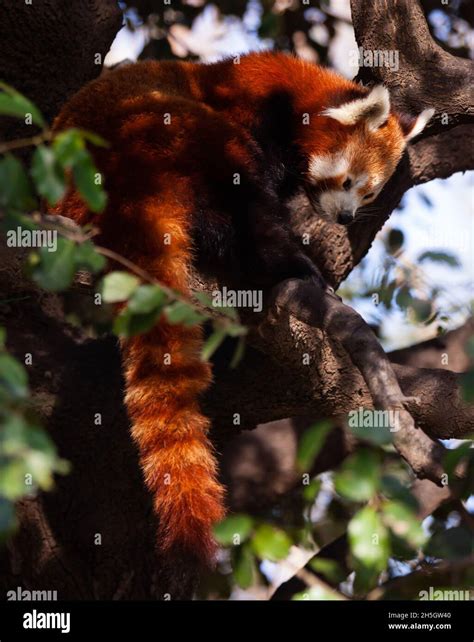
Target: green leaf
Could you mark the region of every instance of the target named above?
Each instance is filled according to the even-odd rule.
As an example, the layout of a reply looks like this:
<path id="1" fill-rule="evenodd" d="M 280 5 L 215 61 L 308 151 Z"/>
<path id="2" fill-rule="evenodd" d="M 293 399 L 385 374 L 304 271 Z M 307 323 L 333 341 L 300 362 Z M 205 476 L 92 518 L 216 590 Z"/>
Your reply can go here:
<path id="1" fill-rule="evenodd" d="M 207 316 L 199 312 L 189 303 L 182 301 L 178 301 L 171 304 L 165 308 L 166 317 L 168 322 L 172 324 L 183 324 L 187 326 L 195 325 L 201 322 L 207 318 Z"/>
<path id="2" fill-rule="evenodd" d="M 413 314 L 416 321 L 421 323 L 427 321 L 431 317 L 433 308 L 432 307 L 432 302 L 427 300 L 417 298 L 413 298 L 410 304 L 409 309 Z"/>
<path id="3" fill-rule="evenodd" d="M 380 573 L 386 569 L 390 555 L 390 542 L 388 530 L 383 523 L 381 516 L 374 508 L 367 506 L 355 514 L 348 526 L 348 534 L 350 547 L 356 572 L 355 585 L 356 592 L 364 591 L 374 586 Z"/>
<path id="4" fill-rule="evenodd" d="M 459 267 L 460 263 L 457 257 L 450 253 L 446 252 L 426 251 L 421 254 L 418 258 L 418 261 L 421 263 L 427 260 L 435 262 L 439 262 L 443 263 L 452 267 Z"/>
<path id="5" fill-rule="evenodd" d="M 212 298 L 205 292 L 199 291 L 195 291 L 194 290 L 193 295 L 200 303 L 206 307 L 210 308 L 211 310 L 214 309 L 213 302 Z"/>
<path id="6" fill-rule="evenodd" d="M 408 508 L 405 504 L 395 501 L 389 501 L 382 507 L 383 519 L 386 526 L 393 532 L 395 536 L 407 542 L 412 548 L 416 549 L 423 545 L 426 541 L 427 537 L 424 532 L 421 522 L 413 511 Z"/>
<path id="7" fill-rule="evenodd" d="M 333 584 L 338 584 L 344 581 L 346 577 L 339 564 L 334 560 L 326 558 L 321 558 L 318 556 L 314 556 L 307 565 L 319 574 L 324 576 L 327 580 Z"/>
<path id="8" fill-rule="evenodd" d="M 140 313 L 148 313 L 159 310 L 164 306 L 168 299 L 167 295 L 159 286 L 150 284 L 141 285 L 132 295 L 128 303 L 129 310 L 135 314 Z"/>
<path id="9" fill-rule="evenodd" d="M 347 424 L 353 434 L 359 439 L 379 446 L 392 443 L 393 439 L 392 429 L 396 428 L 396 416 L 387 415 L 386 411 L 364 408 L 358 410 L 348 412 Z M 392 423 L 394 425 L 387 425 Z"/>
<path id="10" fill-rule="evenodd" d="M 55 137 L 52 146 L 58 162 L 65 169 L 69 169 L 79 160 L 85 147 L 83 139 L 77 129 L 69 129 L 59 133 Z"/>
<path id="11" fill-rule="evenodd" d="M 247 540 L 252 530 L 254 522 L 250 516 L 245 514 L 236 514 L 228 517 L 214 526 L 214 532 L 217 542 L 224 546 L 239 545 L 246 540 Z M 236 537 L 239 540 L 236 542 Z"/>
<path id="12" fill-rule="evenodd" d="M 77 245 L 75 253 L 75 265 L 77 269 L 83 269 L 95 273 L 99 272 L 105 268 L 106 264 L 106 260 L 102 255 L 98 253 L 93 243 L 88 240 Z"/>
<path id="13" fill-rule="evenodd" d="M 0 497 L 2 495 L 10 501 L 14 501 L 20 498 L 26 494 L 25 479 L 25 463 L 20 459 L 11 459 L 4 461 L 0 467 Z"/>
<path id="14" fill-rule="evenodd" d="M 10 154 L 6 154 L 0 161 L 0 206 L 22 210 L 34 209 L 36 203 L 32 193 L 29 178 L 22 164 L 17 158 Z"/>
<path id="15" fill-rule="evenodd" d="M 91 155 L 85 150 L 83 150 L 74 158 L 73 171 L 74 180 L 79 192 L 86 202 L 90 209 L 94 212 L 101 212 L 105 207 L 107 200 L 107 196 L 102 186 L 102 181 L 98 182 L 99 173 L 93 162 Z"/>
<path id="16" fill-rule="evenodd" d="M 0 434 L 1 451 L 6 458 L 6 464 L 0 465 L 0 493 L 11 499 L 16 499 L 27 494 L 31 491 L 31 486 L 25 486 L 25 475 L 30 474 L 33 479 L 33 485 L 46 489 L 51 488 L 53 481 L 53 472 L 59 472 L 64 473 L 69 471 L 69 463 L 57 458 L 55 445 L 47 434 L 39 427 L 30 423 L 21 415 L 17 413 L 11 413 L 3 423 L 3 430 Z"/>
<path id="17" fill-rule="evenodd" d="M 247 329 L 245 326 L 239 325 L 236 323 L 234 324 L 229 324 L 225 326 L 226 334 L 231 337 L 241 337 L 246 335 L 247 333 Z"/>
<path id="18" fill-rule="evenodd" d="M 239 339 L 230 363 L 230 368 L 235 369 L 241 361 L 244 355 L 246 343 L 245 339 L 242 335 Z"/>
<path id="19" fill-rule="evenodd" d="M 324 421 L 326 422 L 320 422 L 310 427 L 303 434 L 299 444 L 297 456 L 297 462 L 298 468 L 302 471 L 306 471 L 310 469 L 316 457 L 322 448 L 330 431 L 333 427 L 331 422 Z"/>
<path id="20" fill-rule="evenodd" d="M 461 526 L 441 531 L 435 532 L 425 547 L 425 553 L 436 558 L 451 560 L 458 560 L 469 556 L 474 553 L 474 541 L 470 532 L 465 528 Z"/>
<path id="21" fill-rule="evenodd" d="M 444 469 L 450 479 L 452 476 L 453 478 L 455 470 L 459 463 L 463 460 L 472 458 L 474 455 L 474 449 L 469 441 L 462 444 L 457 448 L 447 449 L 444 455 Z"/>
<path id="22" fill-rule="evenodd" d="M 251 541 L 253 550 L 260 559 L 267 559 L 271 561 L 278 561 L 286 558 L 289 552 L 292 542 L 288 535 L 282 530 L 267 524 L 261 524 L 256 530 Z"/>
<path id="23" fill-rule="evenodd" d="M 93 132 L 79 128 L 77 130 L 80 136 L 85 140 L 96 146 L 106 148 L 110 147 L 109 143 L 103 138 L 94 132 Z"/>
<path id="24" fill-rule="evenodd" d="M 0 114 L 17 117 L 25 120 L 27 114 L 31 114 L 33 123 L 44 129 L 46 125 L 44 118 L 38 108 L 29 100 L 19 92 L 12 87 L 3 82 L 0 82 L 0 87 L 3 91 L 0 95 Z"/>
<path id="25" fill-rule="evenodd" d="M 115 333 L 121 336 L 132 336 L 149 331 L 156 323 L 161 314 L 162 309 L 169 299 L 167 295 L 159 286 L 151 285 L 141 285 L 134 291 L 129 300 L 127 306 L 115 319 L 113 329 Z"/>
<path id="26" fill-rule="evenodd" d="M 474 369 L 464 373 L 459 374 L 463 398 L 465 402 L 470 403 L 470 404 L 474 402 Z"/>
<path id="27" fill-rule="evenodd" d="M 313 479 L 309 484 L 303 485 L 303 489 L 302 493 L 304 501 L 310 504 L 314 502 L 321 488 L 322 483 L 320 479 Z"/>
<path id="28" fill-rule="evenodd" d="M 239 317 L 237 312 L 236 309 L 230 306 L 213 306 L 213 310 L 214 309 L 226 316 L 230 318 L 234 321 L 237 321 Z"/>
<path id="29" fill-rule="evenodd" d="M 381 479 L 380 489 L 387 498 L 396 500 L 404 505 L 409 509 L 416 511 L 419 507 L 418 501 L 406 486 L 401 482 L 399 478 L 392 475 L 383 475 Z"/>
<path id="30" fill-rule="evenodd" d="M 0 496 L 0 542 L 2 537 L 7 534 L 14 529 L 16 522 L 14 504 L 5 498 Z"/>
<path id="31" fill-rule="evenodd" d="M 159 310 L 153 310 L 152 312 L 141 314 L 134 314 L 127 306 L 115 319 L 113 325 L 113 332 L 119 336 L 129 337 L 145 333 L 152 329 L 156 323 L 160 315 Z"/>
<path id="32" fill-rule="evenodd" d="M 57 247 L 55 251 L 51 251 L 46 247 L 41 247 L 38 253 L 39 261 L 33 265 L 32 274 L 32 278 L 38 285 L 44 289 L 55 292 L 67 289 L 73 281 L 76 269 L 75 266 L 75 254 L 76 248 L 74 242 L 59 236 L 57 240 Z"/>
<path id="33" fill-rule="evenodd" d="M 205 361 L 209 360 L 215 352 L 220 346 L 226 338 L 226 333 L 225 329 L 217 328 L 208 338 L 204 344 L 201 353 L 201 359 Z"/>
<path id="34" fill-rule="evenodd" d="M 3 353 L 0 353 L 0 385 L 6 388 L 8 392 L 12 397 L 20 399 L 28 397 L 28 379 L 26 371 L 22 364 L 13 357 L 4 351 Z"/>
<path id="35" fill-rule="evenodd" d="M 253 583 L 256 576 L 256 569 L 255 560 L 249 545 L 243 545 L 234 549 L 232 557 L 233 559 L 233 570 L 234 578 L 238 586 L 243 589 L 249 588 Z"/>
<path id="36" fill-rule="evenodd" d="M 402 286 L 398 291 L 395 299 L 397 304 L 400 308 L 404 310 L 412 304 L 413 298 L 409 286 Z"/>
<path id="37" fill-rule="evenodd" d="M 335 488 L 338 493 L 349 500 L 358 501 L 368 501 L 377 492 L 380 482 L 380 457 L 377 453 L 367 449 L 362 449 L 344 461 L 344 462 L 334 477 Z"/>
<path id="38" fill-rule="evenodd" d="M 140 283 L 139 279 L 135 276 L 127 272 L 119 271 L 115 271 L 106 275 L 102 281 L 102 287 L 101 289 L 104 302 L 109 303 L 121 302 L 127 300 L 137 289 Z"/>
<path id="39" fill-rule="evenodd" d="M 46 198 L 50 205 L 54 205 L 61 200 L 65 193 L 66 189 L 66 182 L 64 170 L 58 162 L 52 149 L 43 145 L 39 145 L 36 149 L 33 155 L 31 169 L 31 173 L 35 182 L 36 188 L 39 194 Z"/>

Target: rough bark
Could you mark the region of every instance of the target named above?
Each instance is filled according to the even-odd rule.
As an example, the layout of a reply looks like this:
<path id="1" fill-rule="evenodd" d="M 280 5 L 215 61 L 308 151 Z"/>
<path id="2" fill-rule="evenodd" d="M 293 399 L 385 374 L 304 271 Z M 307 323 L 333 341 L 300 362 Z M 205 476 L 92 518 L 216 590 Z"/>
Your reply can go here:
<path id="1" fill-rule="evenodd" d="M 65 100 L 87 82 L 100 74 L 103 61 L 117 32 L 122 24 L 122 14 L 115 0 L 85 0 L 79 3 L 56 0 L 35 0 L 31 3 L 0 1 L 0 79 L 23 93 L 39 106 L 48 121 L 52 120 Z M 11 119 L 1 119 L 0 124 L 0 140 L 19 138 L 31 135 L 31 127 Z"/>

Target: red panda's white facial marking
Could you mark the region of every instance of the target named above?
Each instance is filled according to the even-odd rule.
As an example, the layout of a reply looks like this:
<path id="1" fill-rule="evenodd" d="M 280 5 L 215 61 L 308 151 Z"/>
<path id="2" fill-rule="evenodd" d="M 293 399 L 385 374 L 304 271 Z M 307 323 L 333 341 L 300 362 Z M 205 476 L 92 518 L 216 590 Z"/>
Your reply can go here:
<path id="1" fill-rule="evenodd" d="M 320 115 L 333 120 L 334 148 L 309 154 L 305 181 L 307 194 L 314 208 L 319 215 L 333 222 L 347 224 L 353 221 L 358 210 L 374 201 L 395 170 L 408 141 L 421 132 L 433 114 L 433 110 L 425 110 L 406 127 L 402 123 L 396 115 L 390 113 L 390 100 L 388 90 L 382 86 L 376 86 L 366 96 L 335 107 L 326 108 Z M 318 149 L 318 133 L 317 128 L 313 133 L 316 149 Z M 327 126 L 325 121 L 321 119 L 321 132 Z"/>
<path id="2" fill-rule="evenodd" d="M 342 184 L 340 179 L 336 181 L 336 187 L 322 190 L 319 195 L 319 204 L 322 215 L 333 221 L 345 224 L 351 222 L 354 218 L 358 209 L 364 205 L 372 202 L 380 190 L 382 185 L 372 180 L 364 173 L 357 175 L 348 172 L 343 177 Z"/>
<path id="3" fill-rule="evenodd" d="M 316 210 L 322 217 L 332 221 L 346 224 L 352 221 L 359 208 L 372 202 L 376 197 L 384 185 L 384 173 L 361 162 L 360 141 L 348 144 L 344 149 L 332 154 L 311 157 L 308 168 L 308 178 L 310 198 Z"/>
<path id="4" fill-rule="evenodd" d="M 321 181 L 341 175 L 346 174 L 350 165 L 350 160 L 347 154 L 343 152 L 337 152 L 339 153 L 319 156 L 315 155 L 310 158 L 308 173 L 310 181 L 313 182 Z"/>

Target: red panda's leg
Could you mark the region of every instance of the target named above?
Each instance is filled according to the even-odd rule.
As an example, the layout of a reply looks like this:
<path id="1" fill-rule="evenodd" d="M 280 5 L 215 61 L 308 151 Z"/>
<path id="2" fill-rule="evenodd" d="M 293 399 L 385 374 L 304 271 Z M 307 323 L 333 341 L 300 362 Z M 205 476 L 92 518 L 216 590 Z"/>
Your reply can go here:
<path id="1" fill-rule="evenodd" d="M 266 202 L 258 205 L 252 204 L 248 221 L 247 241 L 250 247 L 247 256 L 246 266 L 249 276 L 255 278 L 255 274 L 261 275 L 262 280 L 269 285 L 273 285 L 287 278 L 310 278 L 316 280 L 322 288 L 326 288 L 326 283 L 319 270 L 312 260 L 303 252 L 303 246 L 298 244 L 284 219 L 286 212 L 281 212 L 281 216 L 277 215 L 282 207 L 271 198 Z"/>

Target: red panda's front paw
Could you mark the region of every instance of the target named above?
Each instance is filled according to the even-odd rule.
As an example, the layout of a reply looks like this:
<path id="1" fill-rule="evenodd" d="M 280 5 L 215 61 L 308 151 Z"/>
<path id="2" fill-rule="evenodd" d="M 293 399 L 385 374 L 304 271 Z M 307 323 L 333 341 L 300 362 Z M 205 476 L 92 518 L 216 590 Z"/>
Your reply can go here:
<path id="1" fill-rule="evenodd" d="M 311 279 L 318 283 L 322 288 L 326 289 L 326 283 L 318 269 L 311 259 L 302 252 L 298 252 L 298 253 L 289 258 L 286 266 L 287 272 L 287 278 L 303 278 Z"/>

